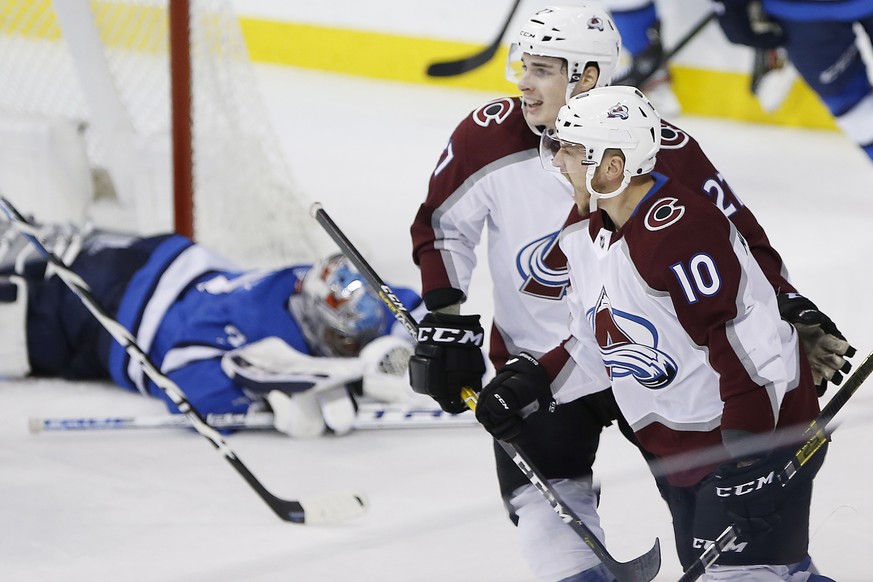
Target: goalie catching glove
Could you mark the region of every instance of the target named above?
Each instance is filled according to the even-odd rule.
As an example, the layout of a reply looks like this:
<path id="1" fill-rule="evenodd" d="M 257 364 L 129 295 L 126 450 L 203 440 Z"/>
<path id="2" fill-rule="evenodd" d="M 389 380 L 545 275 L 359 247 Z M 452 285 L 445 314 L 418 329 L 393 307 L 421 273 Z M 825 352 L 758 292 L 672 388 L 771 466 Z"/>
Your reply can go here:
<path id="1" fill-rule="evenodd" d="M 409 361 L 410 384 L 415 392 L 432 397 L 446 413 L 457 414 L 467 411 L 467 407 L 460 394 L 462 388 L 467 387 L 477 391 L 481 388 L 485 365 L 481 349 L 484 334 L 479 315 L 461 315 L 433 312 L 425 315 L 421 320 L 415 352 Z"/>
<path id="2" fill-rule="evenodd" d="M 357 408 L 351 392 L 356 388 L 358 395 L 382 401 L 395 402 L 407 401 L 412 394 L 405 379 L 406 363 L 411 352 L 409 342 L 396 337 L 385 336 L 375 339 L 364 347 L 358 357 L 341 358 L 309 356 L 298 351 L 279 338 L 271 337 L 227 353 L 222 357 L 222 369 L 254 402 L 252 406 L 256 407 L 265 400 L 273 410 L 275 429 L 296 438 L 319 436 L 328 431 L 341 435 L 350 432 L 353 427 Z"/>
<path id="3" fill-rule="evenodd" d="M 824 395 L 828 381 L 832 381 L 836 386 L 842 381 L 842 374 L 851 371 L 851 364 L 843 357 L 852 357 L 856 350 L 850 345 L 831 319 L 819 310 L 812 301 L 796 293 L 777 293 L 777 301 L 781 317 L 793 325 L 797 331 L 806 353 L 813 373 L 814 382 L 820 396 Z"/>
<path id="4" fill-rule="evenodd" d="M 522 351 L 518 356 L 511 358 L 489 383 L 481 391 L 476 409 L 476 418 L 492 436 L 503 441 L 512 441 L 520 434 L 524 419 L 541 408 L 547 406 L 552 397 L 549 376 L 535 357 Z"/>

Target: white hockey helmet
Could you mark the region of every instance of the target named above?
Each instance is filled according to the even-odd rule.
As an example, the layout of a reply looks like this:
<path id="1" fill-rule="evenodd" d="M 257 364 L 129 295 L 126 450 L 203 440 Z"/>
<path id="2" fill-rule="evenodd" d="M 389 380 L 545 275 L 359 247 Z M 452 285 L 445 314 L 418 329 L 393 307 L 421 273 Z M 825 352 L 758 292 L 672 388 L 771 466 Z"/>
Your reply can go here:
<path id="1" fill-rule="evenodd" d="M 298 321 L 311 348 L 321 356 L 346 357 L 356 356 L 365 345 L 383 333 L 387 323 L 386 311 L 381 301 L 375 297 L 367 284 L 343 254 L 335 254 L 327 257 L 313 265 L 298 284 L 297 292 L 289 301 L 292 313 Z"/>
<path id="2" fill-rule="evenodd" d="M 591 195 L 593 209 L 597 198 L 610 198 L 621 193 L 633 177 L 650 173 L 654 168 L 661 141 L 661 123 L 659 115 L 649 100 L 637 88 L 625 86 L 600 87 L 571 98 L 565 106 L 560 109 L 554 129 L 542 135 L 541 155 L 546 155 L 556 149 L 548 141 L 585 147 L 587 171 L 586 185 Z M 620 187 L 611 193 L 599 193 L 594 190 L 591 183 L 596 167 L 600 165 L 606 149 L 620 149 L 625 158 L 624 178 Z"/>
<path id="3" fill-rule="evenodd" d="M 593 5 L 551 6 L 538 11 L 523 25 L 510 49 L 506 69 L 507 80 L 517 83 L 521 75 L 521 57 L 525 52 L 532 55 L 563 58 L 567 64 L 568 83 L 572 86 L 578 81 L 586 65 L 591 62 L 597 62 L 600 72 L 596 87 L 609 85 L 618 62 L 621 43 L 621 38 L 617 28 L 609 14 L 601 7 Z"/>

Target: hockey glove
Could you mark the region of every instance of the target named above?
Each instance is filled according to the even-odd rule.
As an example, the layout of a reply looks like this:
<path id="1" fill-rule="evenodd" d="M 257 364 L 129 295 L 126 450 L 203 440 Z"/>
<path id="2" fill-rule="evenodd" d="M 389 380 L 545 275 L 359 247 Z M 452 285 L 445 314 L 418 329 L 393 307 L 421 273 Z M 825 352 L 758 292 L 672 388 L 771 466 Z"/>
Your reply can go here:
<path id="1" fill-rule="evenodd" d="M 745 538 L 752 539 L 769 531 L 782 520 L 777 512 L 777 496 L 782 488 L 776 476 L 786 465 L 788 458 L 784 455 L 771 455 L 760 459 L 745 461 L 733 461 L 720 465 L 711 476 L 704 482 L 703 487 L 713 487 L 717 497 L 722 501 L 725 514 L 734 523 Z"/>
<path id="2" fill-rule="evenodd" d="M 852 357 L 856 351 L 847 341 L 830 318 L 819 310 L 810 300 L 796 293 L 777 293 L 777 300 L 781 317 L 795 327 L 807 354 L 819 396 L 823 396 L 829 380 L 838 386 L 842 380 L 842 374 L 851 371 L 851 365 L 844 357 Z"/>
<path id="3" fill-rule="evenodd" d="M 723 10 L 718 17 L 719 24 L 728 40 L 735 44 L 745 45 L 753 48 L 770 49 L 782 46 L 785 42 L 784 34 L 779 26 L 764 15 L 759 1 L 751 0 L 720 0 L 716 3 L 723 5 Z"/>
<path id="4" fill-rule="evenodd" d="M 419 326 L 418 342 L 414 354 L 409 361 L 410 384 L 415 392 L 432 397 L 444 411 L 455 415 L 468 409 L 459 393 L 464 386 L 477 391 L 481 389 L 485 365 L 481 349 L 484 334 L 479 315 L 455 315 L 435 312 L 426 314 Z"/>
<path id="5" fill-rule="evenodd" d="M 548 375 L 536 358 L 527 353 L 523 352 L 511 359 L 481 391 L 476 409 L 476 418 L 492 436 L 503 441 L 512 441 L 520 434 L 524 419 L 541 407 L 546 407 L 551 399 L 550 382 Z"/>

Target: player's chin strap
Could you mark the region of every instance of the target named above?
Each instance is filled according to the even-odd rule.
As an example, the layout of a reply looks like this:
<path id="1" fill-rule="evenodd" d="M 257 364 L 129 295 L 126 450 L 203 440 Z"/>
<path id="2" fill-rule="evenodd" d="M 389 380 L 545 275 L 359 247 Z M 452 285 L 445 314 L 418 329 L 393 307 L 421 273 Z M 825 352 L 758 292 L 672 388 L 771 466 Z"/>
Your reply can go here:
<path id="1" fill-rule="evenodd" d="M 594 213 L 597 209 L 597 201 L 600 199 L 607 199 L 615 197 L 622 193 L 630 183 L 632 175 L 625 169 L 623 180 L 617 189 L 609 193 L 601 193 L 594 189 L 592 182 L 597 168 L 599 164 L 591 165 L 587 168 L 586 177 L 586 185 L 587 189 L 590 194 L 589 203 L 589 212 Z"/>

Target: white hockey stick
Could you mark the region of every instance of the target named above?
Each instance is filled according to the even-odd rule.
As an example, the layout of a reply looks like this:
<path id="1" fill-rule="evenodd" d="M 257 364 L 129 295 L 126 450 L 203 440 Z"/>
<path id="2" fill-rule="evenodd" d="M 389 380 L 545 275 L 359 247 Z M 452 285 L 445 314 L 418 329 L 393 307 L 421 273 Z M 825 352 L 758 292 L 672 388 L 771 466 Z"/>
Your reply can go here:
<path id="1" fill-rule="evenodd" d="M 24 218 L 20 213 L 7 199 L 0 197 L 0 209 L 8 218 L 12 226 L 25 236 L 46 259 L 58 277 L 78 296 L 89 311 L 125 350 L 131 358 L 141 365 L 145 374 L 168 396 L 200 435 L 207 439 L 281 519 L 296 523 L 337 523 L 361 515 L 367 508 L 365 495 L 350 491 L 325 494 L 298 501 L 280 498 L 270 493 L 229 447 L 223 438 L 190 403 L 181 388 L 161 372 L 137 343 L 129 331 L 106 313 L 93 296 L 89 285 L 48 249 L 39 239 L 38 229 Z"/>
<path id="2" fill-rule="evenodd" d="M 424 428 L 469 427 L 479 425 L 471 411 L 454 416 L 439 409 L 432 409 L 402 405 L 387 405 L 364 403 L 359 406 L 354 425 L 354 430 L 374 430 Z M 32 434 L 47 431 L 74 431 L 175 428 L 191 428 L 192 424 L 184 414 L 169 414 L 165 415 L 116 417 L 79 417 L 56 418 L 30 417 L 29 429 Z M 269 430 L 274 428 L 272 412 L 212 414 L 206 416 L 207 424 L 216 429 L 239 430 Z"/>
<path id="3" fill-rule="evenodd" d="M 566 503 L 531 461 L 524 451 L 509 443 L 494 439 L 498 444 L 537 489 L 555 512 L 585 543 L 619 582 L 648 582 L 654 579 L 661 566 L 660 546 L 657 537 L 652 548 L 644 554 L 626 562 L 619 562 L 610 554 L 605 546 L 582 520 Z M 314 203 L 310 210 L 312 215 L 338 245 L 342 252 L 353 264 L 393 314 L 395 318 L 418 341 L 418 324 L 390 287 L 385 283 L 329 216 L 320 203 Z M 471 388 L 463 388 L 461 394 L 470 410 L 475 411 L 477 396 Z"/>

